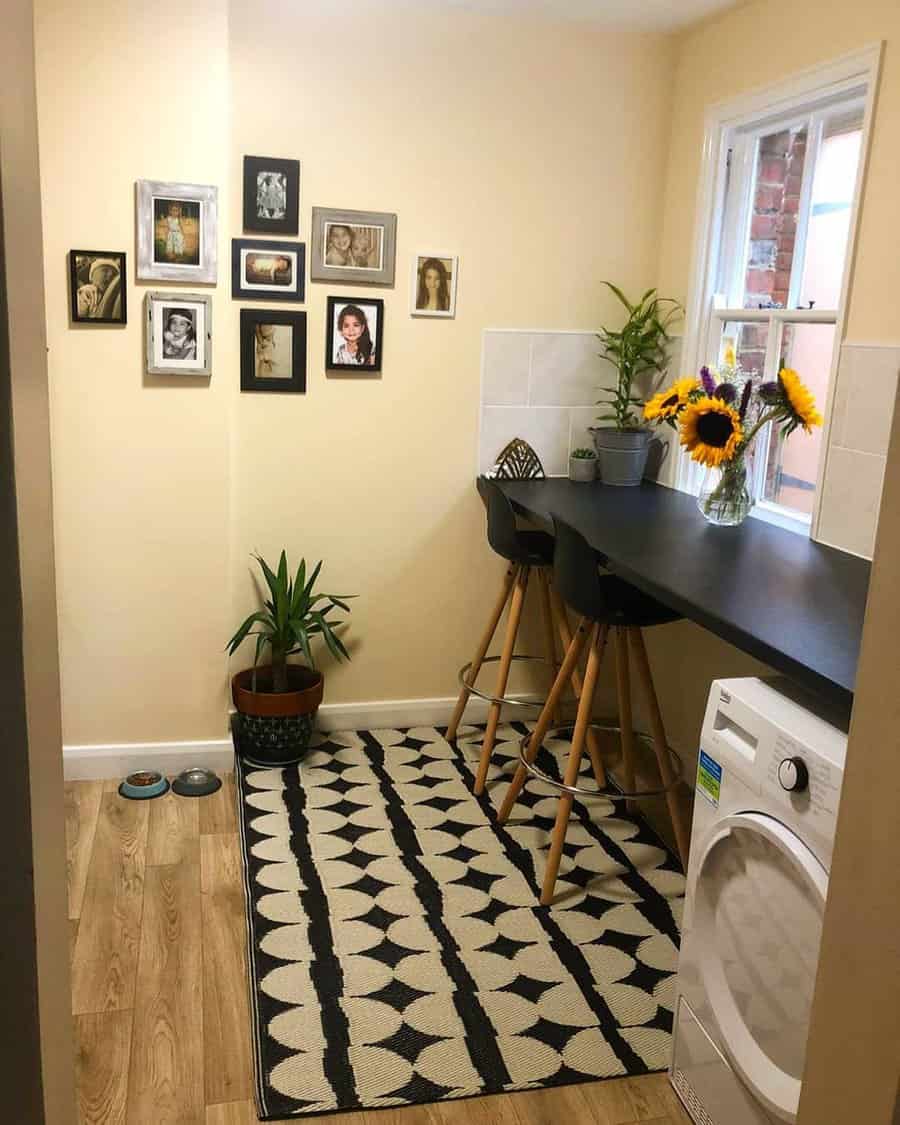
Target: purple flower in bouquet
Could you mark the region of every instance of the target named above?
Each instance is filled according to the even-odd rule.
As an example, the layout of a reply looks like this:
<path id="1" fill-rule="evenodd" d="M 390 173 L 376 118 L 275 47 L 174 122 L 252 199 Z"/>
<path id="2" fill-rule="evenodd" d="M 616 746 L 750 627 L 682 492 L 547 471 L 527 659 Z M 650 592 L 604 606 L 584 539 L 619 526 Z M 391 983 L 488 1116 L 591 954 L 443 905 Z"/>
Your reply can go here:
<path id="1" fill-rule="evenodd" d="M 705 365 L 700 368 L 700 377 L 703 388 L 707 396 L 712 397 L 716 394 L 716 385 L 708 366 Z"/>
<path id="2" fill-rule="evenodd" d="M 777 380 L 764 382 L 760 385 L 758 393 L 761 400 L 767 404 L 772 405 L 778 403 L 782 395 L 782 388 Z"/>
<path id="3" fill-rule="evenodd" d="M 752 393 L 753 385 L 751 379 L 747 379 L 744 385 L 740 403 L 739 414 L 742 420 L 745 418 Z"/>
<path id="4" fill-rule="evenodd" d="M 735 402 L 737 395 L 737 389 L 735 385 L 727 382 L 723 382 L 715 389 L 714 396 L 730 405 Z"/>

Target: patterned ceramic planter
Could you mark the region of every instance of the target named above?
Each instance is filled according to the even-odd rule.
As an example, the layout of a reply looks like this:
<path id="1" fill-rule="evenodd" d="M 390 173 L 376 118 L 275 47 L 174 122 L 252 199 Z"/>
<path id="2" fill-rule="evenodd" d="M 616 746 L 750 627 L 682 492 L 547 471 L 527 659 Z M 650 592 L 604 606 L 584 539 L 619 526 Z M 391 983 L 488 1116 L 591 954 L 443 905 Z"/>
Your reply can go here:
<path id="1" fill-rule="evenodd" d="M 316 712 L 323 696 L 324 679 L 321 673 L 298 665 L 288 665 L 289 691 L 280 693 L 264 690 L 271 682 L 271 668 L 267 666 L 256 669 L 256 691 L 252 688 L 254 669 L 248 669 L 238 673 L 232 680 L 232 697 L 240 718 L 240 750 L 242 757 L 260 765 L 279 766 L 294 764 L 302 758 L 308 749 Z"/>

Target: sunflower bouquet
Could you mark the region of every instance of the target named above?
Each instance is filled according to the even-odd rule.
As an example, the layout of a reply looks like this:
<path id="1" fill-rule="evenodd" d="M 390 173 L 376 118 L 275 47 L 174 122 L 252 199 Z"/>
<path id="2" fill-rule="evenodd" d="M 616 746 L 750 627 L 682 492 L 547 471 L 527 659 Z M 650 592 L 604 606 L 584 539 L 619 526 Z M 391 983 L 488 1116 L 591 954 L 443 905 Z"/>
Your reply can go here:
<path id="1" fill-rule="evenodd" d="M 715 372 L 704 365 L 698 378 L 684 377 L 654 396 L 645 404 L 644 417 L 648 422 L 668 425 L 679 431 L 679 440 L 693 459 L 708 469 L 698 502 L 701 512 L 710 522 L 726 525 L 740 524 L 753 506 L 747 483 L 747 458 L 760 431 L 770 423 L 776 425 L 785 437 L 801 426 L 807 433 L 823 423 L 812 396 L 794 369 L 782 368 L 776 380 L 758 384 L 742 375 L 732 347 L 727 347 L 722 368 Z"/>

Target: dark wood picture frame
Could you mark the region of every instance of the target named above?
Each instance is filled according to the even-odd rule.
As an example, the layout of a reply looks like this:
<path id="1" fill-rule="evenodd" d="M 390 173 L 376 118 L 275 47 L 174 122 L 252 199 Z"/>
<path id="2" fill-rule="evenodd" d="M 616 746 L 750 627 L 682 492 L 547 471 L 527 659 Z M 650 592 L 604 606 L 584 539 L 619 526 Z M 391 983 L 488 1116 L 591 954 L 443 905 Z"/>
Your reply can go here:
<path id="1" fill-rule="evenodd" d="M 88 324 L 127 325 L 127 283 L 126 274 L 127 264 L 125 252 L 73 249 L 69 251 L 70 311 L 72 323 Z M 78 291 L 81 286 L 78 275 L 78 258 L 92 258 L 96 261 L 105 260 L 117 262 L 118 278 L 111 281 L 100 299 L 100 306 L 112 304 L 118 298 L 121 314 L 117 316 L 107 315 L 90 316 L 79 313 Z M 117 287 L 111 292 L 113 285 Z"/>
<path id="2" fill-rule="evenodd" d="M 300 160 L 251 156 L 245 155 L 243 161 L 243 226 L 245 231 L 270 234 L 299 235 Z M 259 216 L 257 210 L 257 176 L 267 172 L 274 172 L 286 176 L 286 200 L 285 213 L 282 218 L 271 218 Z"/>
<path id="3" fill-rule="evenodd" d="M 272 241 L 255 239 L 232 239 L 232 298 L 246 300 L 274 300 L 301 303 L 305 301 L 306 244 L 301 242 Z M 259 251 L 277 258 L 286 254 L 295 254 L 295 271 L 293 288 L 275 287 L 273 282 L 271 288 L 261 284 L 259 288 L 247 286 L 242 268 L 242 256 L 245 251 L 250 252 Z"/>
<path id="4" fill-rule="evenodd" d="M 325 366 L 327 371 L 364 376 L 382 372 L 384 321 L 384 299 L 367 296 L 348 297 L 328 296 L 327 301 L 326 344 Z M 335 361 L 335 312 L 348 306 L 356 306 L 367 315 L 367 322 L 371 322 L 371 315 L 366 312 L 374 306 L 377 310 L 375 333 L 371 363 L 339 363 Z"/>
<path id="5" fill-rule="evenodd" d="M 240 324 L 241 392 L 306 393 L 307 326 L 307 315 L 305 311 L 289 311 L 282 309 L 241 309 Z M 260 325 L 283 325 L 292 327 L 291 377 L 259 377 L 256 372 L 256 328 Z"/>

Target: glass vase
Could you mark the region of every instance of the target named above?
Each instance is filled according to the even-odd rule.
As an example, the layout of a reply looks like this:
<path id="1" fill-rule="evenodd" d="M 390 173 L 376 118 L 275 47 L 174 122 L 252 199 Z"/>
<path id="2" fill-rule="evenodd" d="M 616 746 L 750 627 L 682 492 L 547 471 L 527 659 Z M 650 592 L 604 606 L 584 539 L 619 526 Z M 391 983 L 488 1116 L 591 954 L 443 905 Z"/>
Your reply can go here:
<path id="1" fill-rule="evenodd" d="M 747 469 L 742 457 L 720 467 L 706 469 L 698 496 L 698 507 L 703 516 L 712 524 L 720 526 L 738 526 L 747 518 L 753 506 L 753 501 L 747 486 Z"/>

